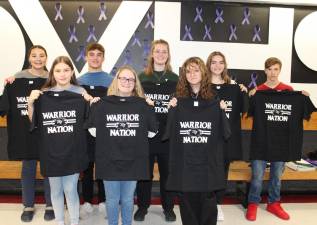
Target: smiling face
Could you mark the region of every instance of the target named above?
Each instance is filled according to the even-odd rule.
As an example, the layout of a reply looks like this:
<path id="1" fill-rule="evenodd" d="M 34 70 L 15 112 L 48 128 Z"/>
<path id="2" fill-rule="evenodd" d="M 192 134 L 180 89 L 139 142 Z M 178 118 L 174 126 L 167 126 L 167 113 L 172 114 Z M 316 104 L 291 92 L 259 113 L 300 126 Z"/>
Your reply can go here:
<path id="1" fill-rule="evenodd" d="M 117 77 L 118 81 L 118 87 L 119 95 L 122 96 L 132 96 L 135 85 L 136 79 L 134 73 L 128 69 L 124 69 L 119 73 Z"/>
<path id="2" fill-rule="evenodd" d="M 169 56 L 168 47 L 167 45 L 159 43 L 154 46 L 152 53 L 153 61 L 154 61 L 154 65 L 161 66 L 165 66 L 165 65 L 167 62 Z"/>
<path id="3" fill-rule="evenodd" d="M 265 69 L 265 71 L 267 78 L 267 82 L 274 84 L 278 83 L 279 82 L 278 78 L 281 71 L 281 68 L 279 64 L 275 64 Z"/>
<path id="4" fill-rule="evenodd" d="M 102 64 L 104 61 L 104 53 L 97 49 L 92 50 L 88 51 L 86 56 L 86 60 L 88 64 L 89 70 L 97 71 L 102 69 Z"/>
<path id="5" fill-rule="evenodd" d="M 53 75 L 56 82 L 56 86 L 59 87 L 64 87 L 64 88 L 70 85 L 70 82 L 72 77 L 74 73 L 70 66 L 63 62 L 61 62 L 56 64 L 53 70 Z"/>
<path id="6" fill-rule="evenodd" d="M 47 56 L 44 50 L 40 48 L 33 48 L 30 53 L 29 58 L 30 59 L 28 59 L 31 66 L 31 68 L 38 70 L 42 69 L 46 66 Z"/>
<path id="7" fill-rule="evenodd" d="M 225 68 L 225 63 L 223 57 L 219 55 L 216 55 L 212 57 L 210 67 L 211 75 L 215 75 L 220 76 L 223 72 Z"/>

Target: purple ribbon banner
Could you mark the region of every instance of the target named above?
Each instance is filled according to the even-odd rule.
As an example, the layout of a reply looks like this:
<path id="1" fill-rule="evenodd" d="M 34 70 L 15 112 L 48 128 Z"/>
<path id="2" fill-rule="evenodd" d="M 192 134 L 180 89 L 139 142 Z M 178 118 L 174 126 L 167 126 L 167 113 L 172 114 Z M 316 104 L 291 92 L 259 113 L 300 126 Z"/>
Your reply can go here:
<path id="1" fill-rule="evenodd" d="M 136 31 L 133 36 L 133 41 L 131 45 L 131 46 L 138 45 L 140 47 L 142 47 L 141 43 L 137 35 L 138 31 Z"/>
<path id="2" fill-rule="evenodd" d="M 207 25 L 207 24 L 204 26 L 205 32 L 203 39 L 203 40 L 208 39 L 208 40 L 212 40 L 211 33 L 211 25 Z"/>
<path id="3" fill-rule="evenodd" d="M 232 24 L 231 24 L 229 28 L 230 33 L 229 40 L 232 41 L 233 39 L 236 40 L 238 39 L 236 33 L 237 28 L 236 25 Z"/>
<path id="4" fill-rule="evenodd" d="M 99 21 L 103 20 L 107 20 L 106 13 L 106 8 L 107 10 L 106 5 L 104 2 L 100 2 L 99 8 L 100 12 L 99 18 L 98 19 Z"/>
<path id="5" fill-rule="evenodd" d="M 93 25 L 89 25 L 88 30 L 89 34 L 87 39 L 86 42 L 90 42 L 91 38 L 92 39 L 96 42 L 97 42 L 97 39 L 95 35 L 95 27 Z"/>
<path id="6" fill-rule="evenodd" d="M 250 24 L 250 20 L 249 19 L 251 15 L 249 8 L 245 7 L 247 8 L 244 8 L 243 15 L 244 16 L 243 20 L 241 24 L 243 25 L 248 24 L 249 25 Z"/>
<path id="7" fill-rule="evenodd" d="M 223 15 L 224 12 L 222 8 L 218 7 L 217 6 L 215 13 L 216 11 L 216 17 L 214 21 L 216 23 L 220 22 L 223 23 L 224 22 Z"/>
<path id="8" fill-rule="evenodd" d="M 85 11 L 83 6 L 79 6 L 77 10 L 77 14 L 78 16 L 77 20 L 77 24 L 82 23 L 80 22 L 85 23 L 84 14 Z"/>
<path id="9" fill-rule="evenodd" d="M 131 65 L 132 59 L 131 53 L 129 49 L 128 48 L 125 52 L 124 57 L 124 63 L 122 64 L 127 65 Z"/>
<path id="10" fill-rule="evenodd" d="M 55 4 L 55 8 L 54 6 L 56 12 L 55 21 L 59 20 L 63 20 L 63 17 L 61 13 L 62 9 L 62 7 L 61 2 L 60 4 L 59 2 Z"/>
<path id="11" fill-rule="evenodd" d="M 252 88 L 250 87 L 256 88 L 257 86 L 256 79 L 257 81 L 258 76 L 256 72 L 253 72 L 250 76 L 251 81 L 250 82 L 248 86 L 248 88 Z"/>
<path id="12" fill-rule="evenodd" d="M 78 48 L 79 54 L 76 59 L 76 62 L 81 61 L 79 60 L 85 61 L 85 46 L 79 46 L 79 50 Z"/>
<path id="13" fill-rule="evenodd" d="M 260 32 L 261 30 L 260 26 L 257 24 L 256 26 L 255 24 L 254 30 L 253 28 L 254 34 L 252 40 L 254 43 L 257 39 L 257 41 L 261 42 Z"/>
<path id="14" fill-rule="evenodd" d="M 149 11 L 146 16 L 147 20 L 146 24 L 144 28 L 146 29 L 150 26 L 153 30 L 154 28 L 154 15 L 153 13 Z"/>
<path id="15" fill-rule="evenodd" d="M 150 47 L 151 49 L 149 41 L 146 39 L 144 39 L 143 42 L 143 57 L 147 57 L 148 56 L 150 52 Z"/>
<path id="16" fill-rule="evenodd" d="M 76 36 L 76 27 L 73 25 L 69 25 L 68 29 L 69 35 L 70 33 L 69 43 L 72 43 L 73 41 L 78 42 L 78 38 Z"/>
<path id="17" fill-rule="evenodd" d="M 188 39 L 191 41 L 193 41 L 193 38 L 191 34 L 191 27 L 190 26 L 186 24 L 185 27 L 185 33 L 182 39 L 184 41 L 186 41 Z"/>
<path id="18" fill-rule="evenodd" d="M 195 23 L 199 20 L 202 24 L 203 20 L 202 15 L 203 10 L 201 6 L 197 6 L 195 9 L 196 13 L 196 15 L 194 19 L 194 23 Z"/>

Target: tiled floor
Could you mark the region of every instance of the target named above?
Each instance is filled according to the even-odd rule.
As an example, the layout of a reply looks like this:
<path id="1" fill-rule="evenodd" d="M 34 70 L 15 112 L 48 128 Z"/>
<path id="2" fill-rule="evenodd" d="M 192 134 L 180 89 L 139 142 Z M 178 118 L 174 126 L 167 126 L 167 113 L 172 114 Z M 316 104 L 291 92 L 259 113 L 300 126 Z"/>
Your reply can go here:
<path id="1" fill-rule="evenodd" d="M 222 206 L 225 216 L 225 221 L 218 222 L 218 225 L 240 225 L 244 224 L 261 225 L 281 225 L 285 224 L 290 225 L 316 225 L 317 217 L 317 203 L 284 203 L 283 206 L 291 216 L 290 221 L 283 221 L 265 211 L 265 204 L 259 206 L 257 222 L 248 222 L 244 217 L 244 209 L 239 205 L 224 205 Z M 22 224 L 37 225 L 56 225 L 55 221 L 47 222 L 43 220 L 44 210 L 44 205 L 40 204 L 36 206 L 36 213 L 32 223 L 24 223 L 20 221 L 20 216 L 22 209 L 21 204 L 12 204 L 0 203 L 0 225 L 18 225 Z M 168 223 L 164 221 L 161 206 L 157 205 L 153 205 L 151 206 L 144 222 L 133 222 L 134 225 L 181 225 L 181 223 L 178 206 L 176 207 L 175 212 L 177 216 L 177 221 L 173 223 Z M 92 216 L 85 220 L 80 220 L 80 225 L 107 225 L 107 222 L 104 216 L 98 210 L 96 206 Z"/>

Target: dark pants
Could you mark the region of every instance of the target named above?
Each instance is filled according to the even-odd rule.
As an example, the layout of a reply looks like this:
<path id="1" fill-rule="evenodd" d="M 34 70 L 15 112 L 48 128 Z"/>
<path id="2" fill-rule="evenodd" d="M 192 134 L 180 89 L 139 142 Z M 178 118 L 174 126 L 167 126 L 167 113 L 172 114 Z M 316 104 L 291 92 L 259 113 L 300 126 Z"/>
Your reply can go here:
<path id="1" fill-rule="evenodd" d="M 22 189 L 22 201 L 24 206 L 27 207 L 33 207 L 34 205 L 35 191 L 36 178 L 36 174 L 37 160 L 23 160 L 22 163 L 21 179 Z M 50 194 L 50 189 L 49 182 L 47 177 L 45 177 L 43 182 L 44 184 L 44 190 L 46 206 L 52 206 Z"/>
<path id="2" fill-rule="evenodd" d="M 94 190 L 94 180 L 93 176 L 94 168 L 94 162 L 89 162 L 88 168 L 85 171 L 84 169 L 82 180 L 82 193 L 84 201 L 85 202 L 93 203 L 92 202 Z M 98 187 L 98 203 L 103 202 L 105 202 L 105 193 L 103 181 L 98 179 L 99 180 L 96 180 Z"/>
<path id="3" fill-rule="evenodd" d="M 223 189 L 215 191 L 217 204 L 222 204 L 222 202 L 226 192 L 226 189 Z M 228 175 L 229 171 L 230 161 L 226 161 L 224 162 L 225 176 L 225 183 L 227 184 L 228 179 Z"/>
<path id="4" fill-rule="evenodd" d="M 179 198 L 180 200 L 180 212 L 182 223 L 184 225 L 217 225 L 217 204 L 214 192 L 184 192 L 180 194 Z"/>
<path id="5" fill-rule="evenodd" d="M 137 203 L 139 208 L 141 209 L 145 209 L 149 208 L 151 201 L 152 181 L 153 177 L 153 173 L 155 158 L 157 160 L 160 177 L 160 191 L 162 206 L 164 210 L 164 211 L 168 211 L 173 210 L 174 206 L 173 197 L 174 199 L 175 194 L 174 192 L 170 192 L 165 189 L 168 173 L 168 161 L 169 157 L 168 153 L 160 153 L 158 154 L 150 154 L 150 168 L 151 180 L 149 181 L 138 181 L 136 190 L 137 196 Z"/>

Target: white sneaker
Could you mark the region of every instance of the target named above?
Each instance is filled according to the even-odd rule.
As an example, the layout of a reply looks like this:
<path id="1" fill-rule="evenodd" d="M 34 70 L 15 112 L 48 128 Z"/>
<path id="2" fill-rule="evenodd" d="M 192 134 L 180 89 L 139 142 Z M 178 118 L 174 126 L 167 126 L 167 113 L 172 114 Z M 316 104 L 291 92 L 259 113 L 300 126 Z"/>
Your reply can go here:
<path id="1" fill-rule="evenodd" d="M 100 202 L 98 206 L 98 209 L 100 213 L 104 213 L 106 209 L 105 207 L 105 203 L 104 202 Z"/>
<path id="2" fill-rule="evenodd" d="M 224 215 L 223 211 L 221 207 L 221 205 L 217 205 L 218 214 L 217 215 L 217 221 L 224 221 Z"/>
<path id="3" fill-rule="evenodd" d="M 84 219 L 88 218 L 93 211 L 93 207 L 89 202 L 85 202 L 80 208 L 80 214 L 79 212 L 80 219 Z"/>

